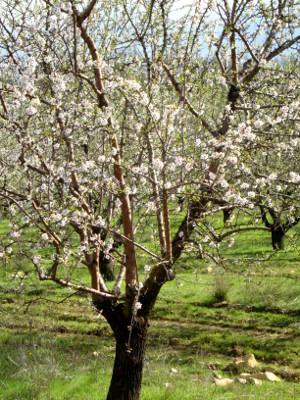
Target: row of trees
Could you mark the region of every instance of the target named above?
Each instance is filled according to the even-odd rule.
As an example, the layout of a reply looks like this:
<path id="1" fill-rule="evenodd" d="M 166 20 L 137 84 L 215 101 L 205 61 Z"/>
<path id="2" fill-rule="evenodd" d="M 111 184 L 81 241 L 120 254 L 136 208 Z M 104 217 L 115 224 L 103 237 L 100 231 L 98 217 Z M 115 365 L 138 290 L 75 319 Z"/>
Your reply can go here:
<path id="1" fill-rule="evenodd" d="M 289 227 L 298 221 L 300 171 L 299 162 L 300 138 L 297 130 L 299 99 L 297 50 L 300 36 L 297 30 L 297 5 L 291 0 L 265 2 L 244 0 L 194 1 L 191 5 L 177 9 L 181 3 L 171 0 L 128 1 L 124 0 L 108 1 L 43 0 L 32 2 L 11 0 L 1 2 L 0 23 L 1 103 L 0 202 L 9 214 L 11 237 L 3 240 L 2 257 L 9 257 L 12 252 L 29 258 L 39 278 L 90 294 L 94 305 L 110 324 L 116 340 L 116 355 L 108 399 L 138 400 L 140 392 L 149 316 L 162 286 L 174 277 L 176 263 L 193 237 L 197 225 L 218 212 L 230 209 L 252 210 L 258 207 L 266 227 L 272 229 L 266 214 L 267 209 L 277 225 Z M 86 286 L 72 278 L 72 271 L 83 265 L 90 275 L 91 285 Z M 113 288 L 107 286 L 107 266 L 112 254 L 118 267 Z M 152 229 L 154 246 L 150 249 L 138 241 L 144 229 Z M 181 199 L 184 215 L 177 210 L 176 197 Z M 150 266 L 144 264 L 142 254 L 153 261 Z M 144 283 L 139 277 L 145 266 Z M 282 224 L 287 215 L 287 225 Z"/>

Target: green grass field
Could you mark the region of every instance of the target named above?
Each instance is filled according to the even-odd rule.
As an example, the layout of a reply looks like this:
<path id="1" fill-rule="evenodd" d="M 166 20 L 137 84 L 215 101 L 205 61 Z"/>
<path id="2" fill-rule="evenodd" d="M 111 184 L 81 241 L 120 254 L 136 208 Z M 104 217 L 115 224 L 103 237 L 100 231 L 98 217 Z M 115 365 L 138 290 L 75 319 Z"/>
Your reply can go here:
<path id="1" fill-rule="evenodd" d="M 285 251 L 273 253 L 270 243 L 270 233 L 262 231 L 247 232 L 237 235 L 235 244 L 229 248 L 223 242 L 220 249 L 229 268 L 224 270 L 210 262 L 199 260 L 190 253 L 183 257 L 178 266 L 176 279 L 163 287 L 151 319 L 143 382 L 142 400 L 254 399 L 269 400 L 300 399 L 300 282 L 299 227 L 291 233 Z M 105 398 L 109 383 L 114 355 L 114 341 L 108 325 L 93 309 L 89 297 L 72 296 L 57 304 L 73 292 L 50 283 L 39 283 L 32 273 L 13 280 L 14 270 L 12 266 L 1 264 L 0 273 L 0 400 L 80 400 L 101 400 Z M 216 387 L 213 381 L 214 373 L 230 377 L 223 369 L 238 356 L 250 354 L 254 354 L 260 364 L 260 368 L 272 371 L 283 378 L 281 383 L 264 382 L 261 386 L 235 384 L 225 388 Z M 293 235 L 298 232 L 297 246 L 292 246 Z M 143 241 L 152 247 L 146 233 Z M 27 266 L 21 263 L 17 268 L 26 270 Z M 85 272 L 83 268 L 78 274 L 84 276 Z"/>

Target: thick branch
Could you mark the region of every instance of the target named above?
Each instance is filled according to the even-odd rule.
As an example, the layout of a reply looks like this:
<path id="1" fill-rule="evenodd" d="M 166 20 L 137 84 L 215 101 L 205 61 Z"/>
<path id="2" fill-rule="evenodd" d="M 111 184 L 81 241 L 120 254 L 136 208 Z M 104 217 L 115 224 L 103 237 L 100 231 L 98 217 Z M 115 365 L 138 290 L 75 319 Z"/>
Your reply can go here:
<path id="1" fill-rule="evenodd" d="M 254 226 L 250 227 L 245 227 L 239 228 L 226 232 L 223 234 L 216 237 L 217 242 L 221 242 L 223 239 L 236 233 L 247 231 L 255 230 L 259 230 L 270 231 L 270 228 L 265 227 L 261 226 Z"/>
<path id="2" fill-rule="evenodd" d="M 119 299 L 121 298 L 117 296 L 109 293 L 107 293 L 90 288 L 86 287 L 87 286 L 78 285 L 74 284 L 59 278 L 54 278 L 50 276 L 48 276 L 41 279 L 44 280 L 53 281 L 64 287 L 66 287 L 77 290 L 82 292 L 91 294 L 98 297 L 113 299 Z"/>
<path id="3" fill-rule="evenodd" d="M 262 206 L 260 206 L 262 220 L 267 228 L 271 228 L 272 224 L 270 224 L 267 218 L 266 212 L 264 207 Z"/>
<path id="4" fill-rule="evenodd" d="M 180 257 L 184 249 L 184 245 L 189 239 L 194 230 L 196 220 L 201 217 L 201 216 L 204 211 L 208 201 L 204 196 L 200 201 L 195 201 L 191 202 L 188 208 L 186 215 L 183 220 L 175 236 L 172 241 L 173 263 Z"/>
<path id="5" fill-rule="evenodd" d="M 77 19 L 79 23 L 80 24 L 81 24 L 88 18 L 92 11 L 97 1 L 98 0 L 92 0 L 83 11 L 83 12 L 77 15 Z"/>
<path id="6" fill-rule="evenodd" d="M 270 61 L 281 53 L 289 48 L 300 40 L 300 35 L 299 35 L 294 38 L 286 41 L 279 46 L 268 54 L 265 58 L 266 61 Z M 261 67 L 260 65 L 255 65 L 251 71 L 246 75 L 244 77 L 241 82 L 245 84 L 245 83 L 249 83 L 257 74 L 260 71 Z"/>
<path id="7" fill-rule="evenodd" d="M 134 240 L 132 214 L 130 201 L 121 164 L 120 150 L 117 137 L 114 131 L 113 123 L 111 118 L 108 118 L 109 133 L 112 147 L 114 150 L 114 174 L 120 186 L 119 197 L 121 201 L 122 215 L 122 219 L 125 237 L 128 239 L 124 244 L 124 248 L 126 257 L 126 279 L 127 289 L 136 283 L 137 275 L 137 264 L 135 250 L 133 240 Z M 108 102 L 105 96 L 104 90 L 103 79 L 101 69 L 101 65 L 97 50 L 94 42 L 83 25 L 77 13 L 77 25 L 81 32 L 81 36 L 88 48 L 94 62 L 94 74 L 96 87 L 99 92 L 98 99 L 98 104 L 101 110 L 108 106 Z"/>
<path id="8" fill-rule="evenodd" d="M 153 163 L 154 158 L 153 153 L 153 149 L 151 141 L 148 132 L 145 132 L 145 136 L 148 150 L 149 164 L 149 171 L 151 179 L 152 187 L 153 191 L 156 210 L 157 224 L 158 230 L 161 249 L 161 253 L 162 257 L 165 257 L 166 249 L 166 243 L 165 232 L 163 224 L 163 219 L 162 210 L 159 192 L 158 182 L 155 170 Z"/>

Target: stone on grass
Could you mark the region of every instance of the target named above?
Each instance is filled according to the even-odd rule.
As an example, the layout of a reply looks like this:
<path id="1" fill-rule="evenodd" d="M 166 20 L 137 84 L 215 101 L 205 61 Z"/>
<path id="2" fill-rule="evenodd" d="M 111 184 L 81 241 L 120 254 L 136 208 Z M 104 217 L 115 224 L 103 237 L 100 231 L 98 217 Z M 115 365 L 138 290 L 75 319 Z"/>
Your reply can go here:
<path id="1" fill-rule="evenodd" d="M 264 372 L 260 372 L 253 375 L 252 376 L 260 380 L 267 380 L 271 382 L 279 382 L 282 380 L 279 377 L 272 372 L 268 371 Z"/>
<path id="2" fill-rule="evenodd" d="M 255 384 L 256 385 L 260 385 L 262 384 L 262 380 L 252 377 L 249 378 L 249 383 Z"/>
<path id="3" fill-rule="evenodd" d="M 243 384 L 247 384 L 247 379 L 242 377 L 237 377 L 236 380 L 238 383 Z"/>
<path id="4" fill-rule="evenodd" d="M 268 371 L 266 371 L 265 374 L 266 380 L 273 382 L 279 382 L 282 380 L 279 377 L 272 372 Z"/>
<path id="5" fill-rule="evenodd" d="M 257 361 L 254 355 L 255 354 L 251 354 L 248 356 L 246 356 L 246 360 L 244 361 L 246 361 L 248 366 L 252 368 L 254 368 L 258 367 L 259 363 Z"/>
<path id="6" fill-rule="evenodd" d="M 237 377 L 237 380 L 239 383 L 246 384 L 248 383 L 258 385 L 262 384 L 262 380 L 258 378 L 258 374 L 242 373 Z"/>
<path id="7" fill-rule="evenodd" d="M 215 378 L 214 381 L 216 385 L 217 386 L 221 387 L 225 387 L 230 385 L 233 384 L 234 380 L 229 378 L 220 378 L 222 379 Z"/>
<path id="8" fill-rule="evenodd" d="M 251 377 L 251 374 L 249 373 L 241 373 L 239 376 L 242 378 L 249 379 L 247 378 Z"/>
<path id="9" fill-rule="evenodd" d="M 254 355 L 255 354 L 251 354 L 237 359 L 228 365 L 226 366 L 225 370 L 228 371 L 240 374 L 240 373 L 245 372 L 253 372 L 253 371 L 258 369 L 259 364 L 256 359 Z"/>

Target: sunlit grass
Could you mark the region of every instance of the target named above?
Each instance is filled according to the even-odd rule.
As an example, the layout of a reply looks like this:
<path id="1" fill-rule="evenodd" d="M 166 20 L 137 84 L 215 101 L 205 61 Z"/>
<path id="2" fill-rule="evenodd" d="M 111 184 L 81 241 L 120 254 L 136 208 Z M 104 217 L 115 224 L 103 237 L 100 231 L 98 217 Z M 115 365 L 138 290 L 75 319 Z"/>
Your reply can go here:
<path id="1" fill-rule="evenodd" d="M 176 267 L 177 279 L 164 285 L 150 319 L 149 338 L 145 363 L 142 400 L 261 399 L 277 400 L 296 399 L 300 397 L 299 383 L 291 381 L 276 384 L 265 383 L 261 386 L 235 384 L 227 389 L 217 388 L 213 382 L 213 370 L 225 375 L 223 368 L 239 354 L 254 353 L 262 368 L 272 369 L 279 374 L 288 369 L 296 378 L 300 373 L 300 259 L 297 248 L 292 248 L 287 240 L 286 251 L 274 253 L 271 247 L 269 232 L 253 231 L 237 235 L 233 246 L 229 248 L 225 242 L 221 244 L 221 253 L 226 260 L 225 269 L 209 261 L 197 259 L 192 253 L 184 255 Z M 25 261 L 19 260 L 17 265 L 1 264 L 0 276 L 0 400 L 80 400 L 104 400 L 108 389 L 114 356 L 114 342 L 109 326 L 93 309 L 89 298 L 74 296 L 57 305 L 72 292 L 51 282 L 39 282 Z M 141 241 L 152 251 L 159 250 L 146 227 Z M 74 279 L 89 284 L 89 276 L 84 266 L 74 270 Z M 151 260 L 139 254 L 140 280 L 145 276 L 144 263 L 151 264 Z M 225 303 L 218 305 L 216 294 L 218 285 L 225 288 Z M 18 268 L 29 273 L 21 280 L 16 280 L 13 275 Z M 6 233 L 7 224 L 1 223 L 0 228 L 1 234 Z M 270 257 L 265 263 L 260 259 Z"/>

